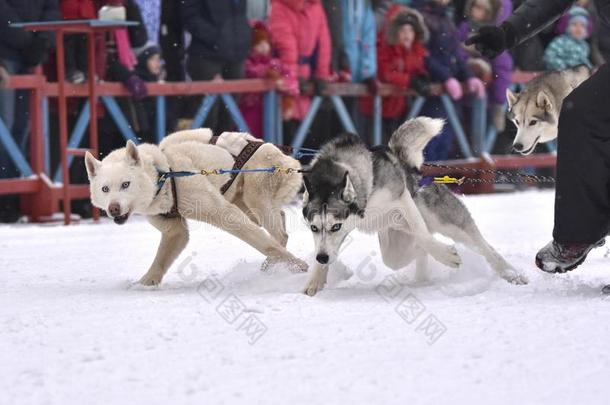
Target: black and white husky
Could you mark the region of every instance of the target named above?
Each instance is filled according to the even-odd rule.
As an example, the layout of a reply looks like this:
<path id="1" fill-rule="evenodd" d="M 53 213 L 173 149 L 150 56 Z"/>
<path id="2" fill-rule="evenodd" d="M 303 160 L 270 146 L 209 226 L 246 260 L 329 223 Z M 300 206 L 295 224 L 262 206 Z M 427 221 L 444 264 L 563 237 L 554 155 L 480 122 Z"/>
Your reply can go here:
<path id="1" fill-rule="evenodd" d="M 316 267 L 304 291 L 308 295 L 314 296 L 326 283 L 329 265 L 336 260 L 341 246 L 347 235 L 355 229 L 378 234 L 383 263 L 395 270 L 401 268 L 416 260 L 416 271 L 421 276 L 425 270 L 427 255 L 448 266 L 456 268 L 460 266 L 461 260 L 454 246 L 448 245 L 434 238 L 432 233 L 439 233 L 465 245 L 484 256 L 500 277 L 515 284 L 525 284 L 527 280 L 486 242 L 463 203 L 445 186 L 434 184 L 420 188 L 419 183 L 424 149 L 428 142 L 441 131 L 444 124 L 443 120 L 421 117 L 404 122 L 393 134 L 387 148 L 379 147 L 371 150 L 356 136 L 348 134 L 342 135 L 325 144 L 313 160 L 308 174 L 304 176 L 306 191 L 304 195 L 303 214 L 311 229 L 316 249 Z"/>

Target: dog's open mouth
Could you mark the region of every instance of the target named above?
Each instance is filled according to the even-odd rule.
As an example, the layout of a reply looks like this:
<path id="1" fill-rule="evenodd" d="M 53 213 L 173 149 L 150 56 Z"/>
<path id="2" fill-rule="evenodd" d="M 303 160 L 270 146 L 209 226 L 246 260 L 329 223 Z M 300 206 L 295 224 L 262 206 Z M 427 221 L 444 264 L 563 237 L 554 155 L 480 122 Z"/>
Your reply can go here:
<path id="1" fill-rule="evenodd" d="M 117 224 L 121 225 L 125 223 L 129 217 L 129 212 L 125 214 L 120 216 L 113 217 L 113 221 Z"/>
<path id="2" fill-rule="evenodd" d="M 538 136 L 535 140 L 530 148 L 524 151 L 519 152 L 523 155 L 528 155 L 532 153 L 536 147 L 540 138 L 540 136 Z"/>

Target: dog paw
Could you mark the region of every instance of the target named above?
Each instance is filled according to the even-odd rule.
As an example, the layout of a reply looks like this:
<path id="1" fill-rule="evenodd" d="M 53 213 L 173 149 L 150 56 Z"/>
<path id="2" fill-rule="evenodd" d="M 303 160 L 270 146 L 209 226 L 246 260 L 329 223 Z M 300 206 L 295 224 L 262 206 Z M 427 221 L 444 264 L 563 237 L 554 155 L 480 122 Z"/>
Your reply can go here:
<path id="1" fill-rule="evenodd" d="M 312 279 L 308 281 L 307 285 L 303 291 L 303 293 L 311 297 L 313 297 L 315 294 L 323 289 L 324 283 L 323 281 L 318 279 L 317 277 L 313 277 Z"/>
<path id="2" fill-rule="evenodd" d="M 529 281 L 528 282 L 528 278 L 524 275 L 520 274 L 515 270 L 510 270 L 505 272 L 505 274 L 501 275 L 503 279 L 504 279 L 510 283 L 516 285 L 527 285 Z"/>
<path id="3" fill-rule="evenodd" d="M 261 266 L 261 271 L 266 272 L 275 267 L 279 265 L 287 267 L 290 272 L 295 273 L 300 273 L 307 272 L 308 268 L 308 264 L 304 261 L 300 259 L 296 258 L 292 258 L 288 259 L 277 257 L 268 257 Z"/>
<path id="4" fill-rule="evenodd" d="M 436 260 L 445 265 L 453 268 L 457 268 L 463 263 L 459 255 L 455 246 L 440 244 L 439 246 L 433 249 L 430 253 Z"/>
<path id="5" fill-rule="evenodd" d="M 146 286 L 155 286 L 159 285 L 162 279 L 162 275 L 161 275 L 157 273 L 146 273 L 139 281 L 140 284 Z"/>
<path id="6" fill-rule="evenodd" d="M 308 271 L 308 264 L 304 261 L 300 259 L 296 258 L 292 259 L 287 262 L 289 266 L 290 271 L 294 273 L 304 273 Z"/>

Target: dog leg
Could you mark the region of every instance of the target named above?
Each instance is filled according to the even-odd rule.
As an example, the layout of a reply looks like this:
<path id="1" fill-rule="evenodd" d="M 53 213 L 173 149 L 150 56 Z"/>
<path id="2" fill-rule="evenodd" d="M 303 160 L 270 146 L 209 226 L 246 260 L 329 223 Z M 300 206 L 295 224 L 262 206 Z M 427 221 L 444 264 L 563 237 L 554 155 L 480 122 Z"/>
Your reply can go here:
<path id="1" fill-rule="evenodd" d="M 244 194 L 244 203 L 254 214 L 260 221 L 261 226 L 281 245 L 285 247 L 287 245 L 288 237 L 285 227 L 285 215 L 280 207 L 274 207 L 271 201 L 257 193 L 253 190 L 252 192 Z"/>
<path id="2" fill-rule="evenodd" d="M 278 207 L 271 207 L 268 211 L 261 214 L 261 219 L 262 225 L 277 242 L 281 245 L 285 247 L 288 241 L 288 235 L 286 231 L 285 224 L 285 215 L 282 209 Z"/>
<path id="3" fill-rule="evenodd" d="M 251 221 L 259 226 L 261 226 L 261 222 L 259 217 L 253 213 L 250 209 L 244 202 L 242 198 L 240 198 L 232 202 L 236 205 L 236 206 L 246 214 Z"/>
<path id="4" fill-rule="evenodd" d="M 305 288 L 303 292 L 307 295 L 312 297 L 318 292 L 322 290 L 327 281 L 327 277 L 328 271 L 329 266 L 324 264 L 316 263 L 316 267 Z"/>
<path id="5" fill-rule="evenodd" d="M 386 228 L 378 231 L 378 237 L 381 255 L 383 263 L 389 268 L 393 270 L 398 270 L 410 264 L 416 257 L 417 248 L 414 236 L 401 230 L 390 228 Z"/>
<path id="6" fill-rule="evenodd" d="M 420 211 L 409 193 L 403 193 L 402 200 L 403 217 L 406 222 L 403 231 L 410 233 L 416 238 L 418 245 L 422 248 L 438 261 L 450 267 L 456 268 L 460 266 L 461 260 L 454 246 L 447 245 L 435 239 L 429 231 Z"/>
<path id="7" fill-rule="evenodd" d="M 426 223 L 430 224 L 432 230 L 437 232 L 452 239 L 456 242 L 464 245 L 483 256 L 498 275 L 504 279 L 514 284 L 527 284 L 527 278 L 522 275 L 501 256 L 484 238 L 470 214 L 462 204 L 454 205 L 451 215 L 447 215 L 433 211 L 425 206 L 421 206 L 421 212 L 425 219 Z M 459 213 L 455 210 L 464 210 Z M 455 198 L 452 194 L 449 198 Z"/>
<path id="8" fill-rule="evenodd" d="M 422 284 L 428 282 L 428 254 L 422 249 L 418 247 L 416 255 L 415 274 L 414 280 L 416 284 Z"/>
<path id="9" fill-rule="evenodd" d="M 295 267 L 297 271 L 302 272 L 307 271 L 308 265 L 303 261 L 295 257 L 276 241 L 272 238 L 261 228 L 251 221 L 246 214 L 235 205 L 224 199 L 221 195 L 214 191 L 204 193 L 200 193 L 199 200 L 191 201 L 194 206 L 203 208 L 186 213 L 189 218 L 208 223 L 221 229 L 237 237 L 250 245 L 266 256 L 268 260 L 262 265 L 265 267 L 271 264 L 282 262 L 286 262 Z"/>
<path id="10" fill-rule="evenodd" d="M 491 267 L 500 277 L 509 282 L 518 285 L 527 284 L 528 280 L 525 276 L 521 274 L 511 265 L 486 241 L 473 221 L 473 222 L 464 228 L 453 226 L 445 226 L 439 229 L 439 233 L 448 236 L 458 243 L 462 243 L 470 249 L 480 254 L 484 257 Z"/>
<path id="11" fill-rule="evenodd" d="M 160 216 L 151 216 L 147 218 L 150 223 L 162 233 L 161 239 L 156 256 L 148 272 L 140 279 L 140 283 L 147 286 L 158 285 L 171 265 L 187 245 L 189 238 L 188 228 L 185 221 L 181 218 L 164 218 Z"/>

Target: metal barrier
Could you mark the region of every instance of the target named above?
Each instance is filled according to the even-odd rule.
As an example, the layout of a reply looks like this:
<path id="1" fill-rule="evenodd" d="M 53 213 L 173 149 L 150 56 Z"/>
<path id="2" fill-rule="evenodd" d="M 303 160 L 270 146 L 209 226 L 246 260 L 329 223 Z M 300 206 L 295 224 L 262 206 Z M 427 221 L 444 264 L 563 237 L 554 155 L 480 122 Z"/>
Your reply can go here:
<path id="1" fill-rule="evenodd" d="M 0 179 L 0 194 L 22 194 L 22 212 L 36 222 L 46 220 L 59 210 L 59 203 L 67 198 L 71 200 L 89 198 L 89 189 L 87 185 L 79 185 L 69 184 L 61 167 L 56 170 L 51 180 L 49 141 L 49 99 L 59 97 L 59 84 L 48 82 L 43 74 L 11 76 L 7 88 L 31 90 L 32 94 L 30 106 L 31 122 L 29 161 L 16 144 L 8 129 L 0 119 L 0 142 L 21 173 L 21 177 L 12 179 Z M 165 96 L 205 95 L 198 113 L 195 119 L 203 123 L 209 110 L 218 97 L 226 104 L 239 129 L 247 131 L 247 126 L 231 94 L 248 92 L 265 93 L 264 127 L 269 139 L 274 139 L 274 134 L 281 125 L 274 82 L 262 80 L 236 80 L 221 82 L 153 83 L 147 85 L 149 95 L 156 98 L 157 115 L 156 124 L 156 136 L 159 141 L 165 136 Z M 87 129 L 92 123 L 90 119 L 90 95 L 87 83 L 78 85 L 65 83 L 63 91 L 66 97 L 86 99 L 66 143 L 66 150 L 70 153 L 60 153 L 70 165 L 74 156 L 83 156 L 86 149 L 79 149 Z M 101 101 L 124 138 L 138 142 L 137 138 L 114 98 L 131 96 L 121 83 L 97 83 L 95 102 Z"/>
<path id="2" fill-rule="evenodd" d="M 71 185 L 65 180 L 63 171 L 59 167 L 51 178 L 49 143 L 49 99 L 59 97 L 59 84 L 47 82 L 45 76 L 38 74 L 11 77 L 8 84 L 9 88 L 30 90 L 32 94 L 30 101 L 31 129 L 28 161 L 15 142 L 4 124 L 0 119 L 0 141 L 21 173 L 21 179 L 0 179 L 0 194 L 22 194 L 22 211 L 34 221 L 41 221 L 59 211 L 59 203 L 66 199 L 85 199 L 89 197 L 88 185 Z M 202 125 L 215 102 L 223 101 L 240 131 L 248 131 L 248 127 L 232 96 L 233 93 L 263 93 L 263 124 L 265 141 L 283 145 L 282 121 L 278 95 L 274 81 L 252 79 L 216 82 L 153 83 L 147 85 L 150 97 L 156 97 L 156 138 L 158 142 L 165 136 L 166 110 L 166 96 L 205 95 L 191 126 L 195 128 Z M 432 94 L 440 97 L 449 117 L 449 123 L 455 131 L 462 153 L 468 159 L 448 162 L 453 166 L 491 168 L 553 167 L 555 163 L 555 154 L 526 156 L 489 156 L 495 141 L 495 135 L 486 124 L 486 99 L 477 99 L 473 106 L 472 145 L 468 140 L 456 113 L 452 102 L 439 86 L 433 86 Z M 322 95 L 313 96 L 311 108 L 295 134 L 292 146 L 301 147 L 324 98 L 329 98 L 345 130 L 357 134 L 356 128 L 342 98 L 368 95 L 366 85 L 338 83 L 329 85 Z M 89 83 L 77 85 L 65 83 L 62 90 L 67 98 L 87 98 L 68 138 L 65 147 L 70 153 L 62 154 L 70 165 L 74 155 L 83 156 L 85 149 L 79 149 L 87 128 L 91 123 Z M 131 97 L 121 83 L 96 83 L 94 101 L 101 101 L 124 138 L 137 142 L 137 138 L 116 102 L 115 97 Z M 373 127 L 375 143 L 381 143 L 381 114 L 383 97 L 393 95 L 412 96 L 413 100 L 407 118 L 417 116 L 426 99 L 411 92 L 403 92 L 390 85 L 383 84 L 374 99 Z M 514 78 L 517 83 L 524 83 L 536 74 L 516 72 Z M 482 185 L 476 191 L 492 191 L 488 185 Z"/>

